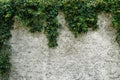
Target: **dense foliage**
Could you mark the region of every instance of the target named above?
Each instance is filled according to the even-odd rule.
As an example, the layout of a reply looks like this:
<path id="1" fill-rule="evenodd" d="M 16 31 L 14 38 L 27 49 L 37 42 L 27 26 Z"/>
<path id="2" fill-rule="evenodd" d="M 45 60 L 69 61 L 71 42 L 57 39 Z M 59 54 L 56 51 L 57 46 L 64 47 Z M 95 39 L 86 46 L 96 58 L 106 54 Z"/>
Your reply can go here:
<path id="1" fill-rule="evenodd" d="M 72 31 L 75 36 L 76 37 L 77 37 L 79 33 L 83 32 L 87 32 L 89 27 L 90 28 L 96 29 L 98 27 L 96 23 L 97 23 L 97 13 L 95 13 L 96 8 L 95 10 L 94 6 L 87 6 L 87 3 L 84 2 L 79 0 L 78 1 L 76 0 L 72 0 L 74 1 L 69 1 L 62 6 L 64 7 L 63 10 L 64 14 L 66 15 L 65 18 L 68 23 L 69 26 L 67 27 L 71 30 L 69 31 Z"/>
<path id="2" fill-rule="evenodd" d="M 67 21 L 69 30 L 77 37 L 80 33 L 85 32 L 87 32 L 89 28 L 92 28 L 94 30 L 98 28 L 97 24 L 97 17 L 100 12 L 110 13 L 113 17 L 112 21 L 113 23 L 113 27 L 114 27 L 118 30 L 116 39 L 119 44 L 120 42 L 120 4 L 119 6 L 120 2 L 119 0 L 103 0 L 94 4 L 88 0 L 70 0 L 64 1 L 50 0 L 53 2 L 51 2 L 47 0 L 48 2 L 33 1 L 25 0 L 11 0 L 7 2 L 0 2 L 0 76 L 3 77 L 4 80 L 7 80 L 9 75 L 11 65 L 9 59 L 10 61 L 10 47 L 8 43 L 9 40 L 11 36 L 10 30 L 13 28 L 12 26 L 14 22 L 15 19 L 17 19 L 21 21 L 25 26 L 29 27 L 29 31 L 33 33 L 36 32 L 40 32 L 44 31 L 45 34 L 47 39 L 48 39 L 48 46 L 53 48 L 57 46 L 57 39 L 59 35 L 58 30 L 58 28 L 59 30 L 61 25 L 58 23 L 57 16 L 60 10 L 61 11 L 65 14 L 65 20 Z"/>

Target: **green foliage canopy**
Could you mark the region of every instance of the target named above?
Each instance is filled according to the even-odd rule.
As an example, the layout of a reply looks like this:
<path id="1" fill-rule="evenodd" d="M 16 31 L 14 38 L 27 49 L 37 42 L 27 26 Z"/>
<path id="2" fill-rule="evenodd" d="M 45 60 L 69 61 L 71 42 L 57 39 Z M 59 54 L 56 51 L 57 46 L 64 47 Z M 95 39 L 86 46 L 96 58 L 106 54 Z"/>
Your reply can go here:
<path id="1" fill-rule="evenodd" d="M 36 32 L 44 32 L 48 41 L 48 46 L 51 48 L 53 48 L 57 46 L 58 45 L 57 40 L 57 39 L 59 35 L 58 29 L 62 28 L 60 27 L 62 26 L 58 23 L 57 16 L 59 13 L 59 11 L 62 11 L 65 15 L 65 20 L 67 21 L 69 30 L 73 33 L 76 38 L 80 33 L 86 33 L 88 30 L 88 28 L 92 28 L 94 30 L 98 28 L 97 21 L 97 17 L 100 12 L 110 13 L 113 17 L 112 19 L 113 27 L 115 27 L 117 30 L 117 35 L 116 39 L 119 44 L 120 42 L 120 1 L 118 0 L 90 0 L 92 1 L 86 0 L 59 0 L 61 1 L 55 0 L 35 0 L 9 0 L 5 2 L 1 1 L 0 4 L 0 75 L 3 77 L 8 76 L 10 76 L 9 75 L 11 64 L 9 60 L 10 60 L 10 55 L 11 49 L 10 51 L 10 46 L 8 43 L 9 40 L 11 36 L 10 30 L 14 28 L 12 26 L 15 20 L 16 19 L 20 20 L 25 26 L 29 27 L 29 31 L 33 33 Z M 4 80 L 10 79 L 8 77 Z"/>

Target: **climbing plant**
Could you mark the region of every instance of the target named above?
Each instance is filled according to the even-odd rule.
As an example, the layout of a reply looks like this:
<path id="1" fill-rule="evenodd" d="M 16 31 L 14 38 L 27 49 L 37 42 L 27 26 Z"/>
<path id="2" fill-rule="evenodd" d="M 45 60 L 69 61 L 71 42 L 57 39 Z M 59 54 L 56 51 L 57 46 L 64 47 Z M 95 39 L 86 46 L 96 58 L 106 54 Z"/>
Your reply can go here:
<path id="1" fill-rule="evenodd" d="M 72 31 L 75 36 L 76 37 L 77 37 L 79 33 L 86 32 L 87 32 L 89 27 L 90 28 L 96 29 L 98 27 L 96 23 L 97 23 L 97 13 L 95 13 L 95 9 L 94 6 L 87 6 L 87 3 L 83 2 L 85 1 L 75 0 L 71 0 L 73 1 L 68 1 L 68 2 L 64 4 L 62 9 L 65 14 L 65 18 L 68 23 L 69 26 L 68 27 L 70 31 Z"/>
<path id="2" fill-rule="evenodd" d="M 120 2 L 119 0 L 104 0 L 104 1 L 100 3 L 97 5 L 96 6 L 96 10 L 98 13 L 103 12 L 108 13 L 112 15 L 112 20 L 113 26 L 117 31 L 116 36 L 116 40 L 120 46 L 120 4 L 119 6 Z"/>
<path id="3" fill-rule="evenodd" d="M 112 21 L 113 23 L 113 27 L 115 27 L 117 31 L 117 35 L 116 40 L 120 46 L 120 4 L 119 6 L 120 2 L 120 1 L 116 1 L 116 3 L 113 3 L 113 4 L 111 8 L 112 12 L 111 10 L 111 13 L 113 17 Z"/>
<path id="4" fill-rule="evenodd" d="M 10 56 L 9 58 L 10 54 L 11 50 L 10 51 L 10 46 L 6 44 L 5 44 L 1 46 L 0 49 L 0 80 L 8 80 L 9 78 L 9 74 L 11 66 L 11 63 L 9 62 L 10 60 Z M 2 78 L 1 79 L 1 77 L 2 77 Z"/>
<path id="5" fill-rule="evenodd" d="M 51 48 L 58 46 L 57 39 L 59 35 L 58 29 L 62 28 L 61 27 L 61 26 L 58 22 L 57 15 L 58 17 L 59 11 L 62 11 L 65 15 L 65 20 L 66 20 L 68 25 L 67 26 L 69 29 L 74 35 L 76 38 L 81 33 L 85 33 L 87 32 L 89 28 L 91 28 L 95 31 L 98 27 L 97 22 L 98 13 L 103 12 L 111 14 L 113 18 L 112 17 L 113 28 L 114 26 L 117 30 L 117 35 L 116 39 L 119 44 L 120 44 L 120 4 L 119 6 L 120 2 L 119 0 L 95 0 L 97 1 L 93 0 L 89 1 L 90 0 L 63 0 L 59 1 L 55 0 L 47 0 L 46 2 L 39 0 L 10 0 L 6 2 L 0 2 L 0 75 L 3 79 L 4 80 L 8 80 L 9 78 L 10 66 L 11 68 L 10 58 L 11 48 L 9 44 L 9 40 L 12 36 L 11 35 L 10 30 L 13 29 L 13 25 L 15 20 L 16 19 L 20 20 L 23 25 L 29 28 L 29 31 L 33 33 L 38 32 L 43 32 L 48 40 L 48 46 Z"/>
<path id="6" fill-rule="evenodd" d="M 60 28 L 60 24 L 58 22 L 57 18 L 59 7 L 57 5 L 53 4 L 51 5 L 46 5 L 45 10 L 44 8 L 45 16 L 46 25 L 45 28 L 45 33 L 48 39 L 48 46 L 50 47 L 54 47 L 58 45 L 57 42 L 57 38 L 59 34 L 58 32 L 58 28 Z"/>
<path id="7" fill-rule="evenodd" d="M 10 56 L 9 58 L 10 54 L 11 50 L 10 52 L 10 45 L 9 47 L 8 40 L 10 39 L 11 35 L 10 31 L 12 28 L 12 26 L 14 22 L 13 18 L 14 16 L 14 10 L 12 8 L 11 3 L 0 3 L 0 76 L 2 76 L 2 80 L 7 80 L 8 79 L 10 70 L 11 64 L 9 60 L 10 60 Z"/>

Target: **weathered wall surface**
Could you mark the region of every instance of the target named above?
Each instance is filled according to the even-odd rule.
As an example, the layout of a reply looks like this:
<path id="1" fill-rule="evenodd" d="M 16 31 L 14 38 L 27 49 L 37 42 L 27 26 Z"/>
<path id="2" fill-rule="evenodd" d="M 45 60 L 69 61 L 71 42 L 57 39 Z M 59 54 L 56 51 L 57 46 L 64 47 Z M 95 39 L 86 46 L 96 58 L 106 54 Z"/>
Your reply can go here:
<path id="1" fill-rule="evenodd" d="M 111 27 L 110 26 L 110 19 L 102 14 L 103 15 L 99 15 L 98 26 L 99 24 L 99 29 L 95 31 L 91 31 L 91 29 L 88 33 L 84 34 L 81 34 L 76 40 L 74 37 L 71 33 L 66 26 L 66 24 L 62 15 L 61 14 L 58 18 L 60 19 L 60 23 L 62 23 L 63 28 L 59 31 L 60 33 L 60 37 L 59 35 L 58 42 L 59 46 L 55 49 L 49 49 L 47 45 L 47 40 L 44 34 L 37 33 L 33 34 L 28 32 L 24 27 L 19 27 L 19 25 L 15 23 L 15 29 L 11 31 L 13 37 L 11 38 L 10 43 L 12 46 L 12 52 L 11 61 L 13 66 L 12 67 L 12 71 L 10 76 L 10 80 L 120 80 L 120 56 L 119 51 L 120 49 L 118 45 L 114 40 L 115 40 L 115 30 Z"/>

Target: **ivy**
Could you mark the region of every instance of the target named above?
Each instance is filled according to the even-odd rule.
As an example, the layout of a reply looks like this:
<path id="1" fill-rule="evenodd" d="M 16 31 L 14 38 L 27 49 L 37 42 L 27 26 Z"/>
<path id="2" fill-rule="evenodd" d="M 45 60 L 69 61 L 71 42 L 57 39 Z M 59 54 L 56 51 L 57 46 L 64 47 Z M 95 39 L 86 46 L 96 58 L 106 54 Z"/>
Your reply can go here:
<path id="1" fill-rule="evenodd" d="M 0 11 L 1 9 L 0 13 L 0 17 L 1 15 L 0 20 L 0 76 L 2 76 L 2 80 L 8 80 L 10 70 L 11 64 L 9 60 L 10 60 L 10 51 L 11 53 L 10 49 L 10 45 L 9 47 L 8 40 L 10 39 L 11 35 L 10 31 L 12 28 L 13 22 L 14 24 L 13 16 L 14 18 L 14 12 L 12 8 L 10 3 L 3 3 L 1 4 L 0 2 Z"/>
<path id="2" fill-rule="evenodd" d="M 45 20 L 47 23 L 46 22 L 47 25 L 45 27 L 45 33 L 48 39 L 48 46 L 50 47 L 54 47 L 58 45 L 57 42 L 57 38 L 59 34 L 58 32 L 58 28 L 60 28 L 60 24 L 58 22 L 57 18 L 59 7 L 54 4 L 50 5 L 47 5 L 45 8 Z"/>
<path id="3" fill-rule="evenodd" d="M 116 1 L 118 2 L 114 3 L 113 7 L 112 5 L 113 11 L 111 11 L 113 18 L 112 23 L 113 21 L 113 26 L 115 27 L 117 31 L 117 35 L 116 40 L 120 46 L 120 4 L 119 6 L 120 2 L 120 1 Z"/>
<path id="4" fill-rule="evenodd" d="M 77 37 L 79 33 L 86 32 L 87 32 L 89 27 L 90 28 L 96 29 L 98 26 L 96 25 L 97 21 L 97 13 L 95 13 L 95 11 L 94 6 L 89 6 L 89 7 L 86 5 L 88 4 L 83 1 L 77 0 L 72 0 L 74 1 L 69 1 L 66 3 L 64 5 L 63 11 L 65 14 L 66 15 L 65 18 L 68 23 L 69 26 L 68 27 L 70 31 L 72 31 L 75 36 L 76 37 Z"/>
<path id="5" fill-rule="evenodd" d="M 11 49 L 10 51 L 10 46 L 6 44 L 5 44 L 1 46 L 0 47 L 0 76 L 2 76 L 2 78 L 0 78 L 2 80 L 8 80 L 9 78 L 9 73 L 11 69 L 10 56 Z"/>
<path id="6" fill-rule="evenodd" d="M 116 37 L 117 35 L 116 40 L 120 46 L 120 4 L 119 6 L 120 2 L 119 0 L 105 0 L 101 3 L 99 3 L 96 7 L 97 12 L 101 12 L 110 13 L 112 15 L 112 19 L 113 27 L 117 30 Z"/>
<path id="7" fill-rule="evenodd" d="M 11 35 L 10 30 L 14 28 L 12 26 L 13 24 L 15 19 L 16 19 L 20 20 L 22 24 L 29 28 L 29 31 L 33 33 L 38 32 L 44 32 L 45 35 L 48 40 L 48 46 L 51 48 L 58 46 L 57 40 L 59 35 L 58 29 L 62 28 L 61 27 L 61 26 L 58 22 L 57 15 L 58 17 L 58 12 L 61 11 L 65 14 L 65 19 L 67 22 L 69 30 L 73 33 L 76 38 L 77 38 L 80 33 L 86 33 L 90 27 L 91 28 L 94 30 L 95 30 L 98 28 L 97 21 L 98 14 L 101 12 L 109 13 L 113 16 L 112 20 L 113 26 L 117 31 L 116 35 L 117 34 L 116 40 L 120 45 L 120 4 L 119 6 L 120 2 L 119 0 L 109 0 L 95 1 L 98 3 L 93 4 L 90 2 L 94 2 L 94 0 L 91 1 L 87 0 L 72 0 L 60 1 L 54 0 L 56 1 L 51 0 L 46 2 L 42 2 L 30 0 L 11 0 L 7 2 L 0 2 L 0 76 L 4 78 L 1 80 L 5 80 L 9 79 L 9 74 L 11 65 L 10 60 L 10 55 L 11 51 L 10 50 L 11 48 L 9 44 L 9 40 L 12 36 Z"/>

